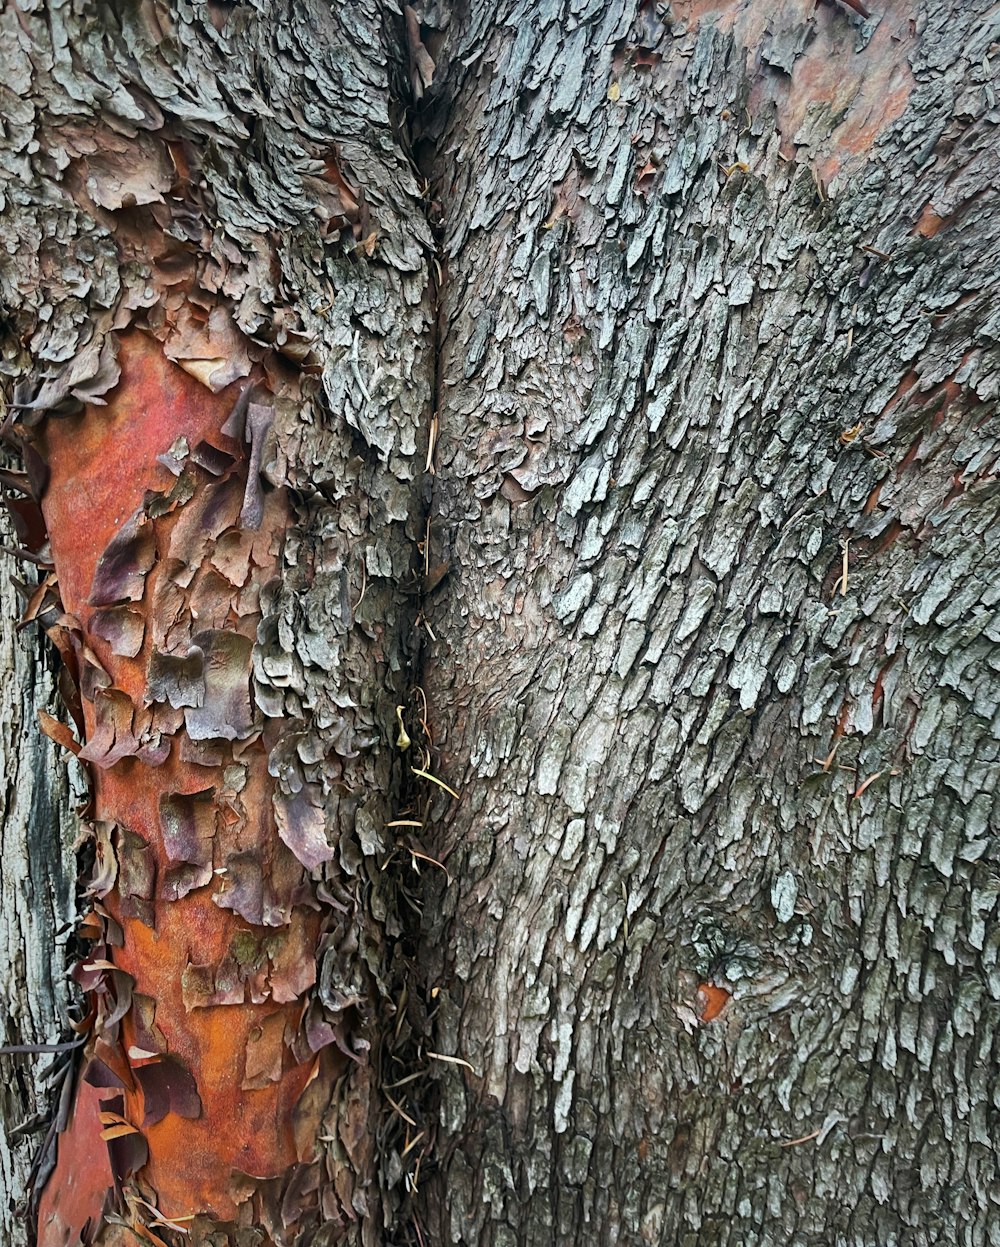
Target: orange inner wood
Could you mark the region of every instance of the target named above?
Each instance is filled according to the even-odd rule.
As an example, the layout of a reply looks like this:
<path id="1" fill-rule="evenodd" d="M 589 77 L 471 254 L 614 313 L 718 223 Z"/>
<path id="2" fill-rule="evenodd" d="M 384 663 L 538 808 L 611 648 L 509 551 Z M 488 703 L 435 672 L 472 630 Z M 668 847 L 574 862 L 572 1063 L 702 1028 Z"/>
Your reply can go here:
<path id="1" fill-rule="evenodd" d="M 150 1159 L 137 1177 L 156 1193 L 159 1208 L 168 1219 L 204 1212 L 220 1220 L 234 1220 L 240 1211 L 230 1186 L 234 1172 L 264 1178 L 279 1175 L 297 1160 L 292 1113 L 315 1063 L 296 1063 L 285 1050 L 281 1077 L 259 1089 L 243 1089 L 246 1050 L 264 1020 L 283 1014 L 290 1036 L 301 1023 L 302 1001 L 185 1008 L 181 978 L 188 964 L 217 966 L 240 931 L 295 944 L 292 955 L 313 959 L 320 923 L 312 910 L 295 910 L 293 923 L 281 928 L 256 928 L 214 902 L 215 880 L 176 901 L 155 897 L 155 928 L 122 914 L 118 886 L 102 902 L 124 929 L 124 947 L 114 952 L 114 963 L 134 977 L 134 991 L 156 1000 L 155 1020 L 171 1053 L 192 1073 L 203 1109 L 194 1120 L 170 1112 L 157 1124 L 144 1128 L 142 1094 L 138 1085 L 125 1091 L 125 1115 L 147 1138 Z M 153 621 L 147 620 L 146 639 L 136 659 L 118 656 L 90 630 L 95 608 L 88 602 L 95 569 L 103 550 L 151 490 L 168 491 L 175 477 L 156 460 L 183 434 L 191 446 L 204 439 L 245 461 L 246 449 L 220 433 L 238 395 L 237 386 L 216 395 L 165 358 L 155 340 L 134 331 L 121 340 L 122 377 L 106 406 L 89 406 L 82 415 L 47 421 L 43 448 L 52 473 L 43 506 L 65 611 L 79 619 L 83 641 L 92 648 L 113 681 L 139 707 L 145 702 Z M 112 1176 L 96 1118 L 96 1100 L 114 1093 L 80 1084 L 71 1126 L 60 1140 L 57 1167 L 42 1197 L 39 1226 L 39 1247 L 72 1245 L 87 1219 L 98 1220 Z M 191 793 L 222 786 L 222 769 L 180 760 L 180 729 L 162 766 L 148 766 L 133 758 L 93 772 L 93 816 L 139 833 L 152 847 L 160 877 L 169 865 L 160 830 L 160 798 L 163 793 Z M 244 837 L 268 867 L 271 854 L 285 851 L 274 830 L 266 750 L 260 742 L 250 744 L 241 757 L 249 772 L 242 799 L 254 825 Z M 267 494 L 262 531 L 254 546 L 272 550 L 271 566 L 255 568 L 261 582 L 277 573 L 277 551 L 290 517 L 282 490 Z M 148 617 L 166 543 L 184 507 L 154 521 L 159 560 L 148 574 L 141 609 Z M 233 629 L 254 637 L 259 615 L 233 619 Z M 123 1020 L 121 1040 L 126 1051 L 136 1036 L 132 1012 Z M 84 701 L 88 739 L 94 731 L 94 704 Z"/>

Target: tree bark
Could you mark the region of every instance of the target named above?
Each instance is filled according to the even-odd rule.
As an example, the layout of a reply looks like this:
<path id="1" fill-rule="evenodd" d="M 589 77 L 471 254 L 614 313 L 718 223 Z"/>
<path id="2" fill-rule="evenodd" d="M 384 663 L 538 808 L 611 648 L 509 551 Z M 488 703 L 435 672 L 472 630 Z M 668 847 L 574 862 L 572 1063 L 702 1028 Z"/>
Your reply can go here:
<path id="1" fill-rule="evenodd" d="M 3 718 L 0 733 L 0 760 L 6 780 L 0 822 L 0 942 L 2 1036 L 5 1045 L 46 1044 L 59 1037 L 70 1002 L 66 974 L 66 939 L 73 913 L 75 819 L 70 798 L 67 769 L 54 744 L 38 731 L 38 712 L 57 713 L 56 680 L 36 636 L 16 629 L 23 605 L 13 587 L 26 571 L 5 553 L 0 578 L 0 669 L 3 673 Z M 57 1054 L 5 1057 L 0 1113 L 5 1129 L 0 1138 L 0 1184 L 6 1196 L 0 1204 L 0 1239 L 14 1247 L 28 1244 L 24 1196 L 48 1121 L 48 1100 L 59 1093 L 71 1056 Z"/>
<path id="2" fill-rule="evenodd" d="M 996 1242 L 997 821 L 1000 463 L 996 68 L 1000 16 L 987 1 L 861 4 L 504 0 L 495 5 L 362 3 L 329 10 L 306 5 L 27 4 L 3 11 L 4 366 L 63 597 L 63 648 L 92 672 L 81 684 L 97 844 L 115 844 L 118 881 L 97 883 L 103 960 L 155 1009 L 166 1047 L 141 1056 L 142 1005 L 96 1012 L 86 1057 L 117 1043 L 128 1055 L 112 1130 L 149 1148 L 115 1173 L 115 1204 L 97 1242 L 179 1240 L 177 1215 L 193 1243 L 746 1244 Z M 261 940 L 268 929 L 303 973 L 277 994 L 247 971 L 229 993 L 234 932 Z M 178 886 L 172 845 L 244 768 L 257 822 L 231 802 Z M 220 638 L 249 656 L 226 686 L 244 692 L 207 726 L 212 680 L 185 667 Z M 198 1090 L 151 1123 L 142 1067 L 179 1061 Z M 67 1151 L 43 1199 L 40 1247 L 77 1242 L 84 1212 L 62 1213 Z M 272 921 L 203 874 L 240 873 L 248 854 L 277 891 Z M 235 1137 L 260 1149 L 247 1169 L 226 1149 L 219 1085 L 198 1053 L 234 1067 Z M 100 612 L 124 608 L 144 639 L 126 655 Z M 257 576 L 218 578 L 264 532 Z M 183 932 L 196 912 L 217 951 L 198 960 Z M 137 887 L 136 834 L 157 860 L 159 880 Z M 62 1145 L 93 1138 L 93 1094 Z M 305 1079 L 312 1090 L 293 1141 L 281 1137 Z M 94 595 L 102 557 L 131 587 Z M 100 471 L 121 445 L 131 448 L 119 488 Z M 129 716 L 128 733 L 101 729 L 101 704 Z M 270 1094 L 275 1134 L 248 1128 Z M 228 1038 L 196 1036 L 232 1010 Z M 209 522 L 225 484 L 234 515 Z M 182 1176 L 187 1142 L 203 1185 Z M 53 1025 L 43 982 L 38 1027 Z"/>
<path id="3" fill-rule="evenodd" d="M 428 245 L 420 191 L 396 134 L 389 77 L 401 57 L 403 20 L 372 3 L 332 13 L 320 4 L 269 8 L 10 5 L 4 12 L 7 242 L 3 285 L 10 312 L 3 359 L 12 384 L 9 427 L 25 448 L 29 491 L 46 521 L 34 553 L 51 571 L 37 610 L 76 677 L 76 742 L 68 725 L 50 729 L 91 767 L 88 824 L 96 866 L 82 884 L 94 903 L 79 929 L 85 948 L 74 972 L 87 997 L 86 1047 L 54 1174 L 39 1194 L 38 1244 L 173 1243 L 376 1242 L 401 1201 L 407 1136 L 405 1119 L 384 1111 L 380 1086 L 408 1075 L 404 927 L 388 828 L 412 778 L 393 742 L 408 701 L 423 506 L 417 490 L 430 389 Z"/>
<path id="4" fill-rule="evenodd" d="M 424 676 L 446 777 L 461 793 L 433 843 L 453 882 L 435 878 L 424 956 L 441 989 L 436 1048 L 470 1063 L 441 1071 L 444 1138 L 429 1200 L 431 1240 L 473 1244 L 850 1244 L 996 1241 L 996 1155 L 998 670 L 997 211 L 989 189 L 998 154 L 994 6 L 879 2 L 868 21 L 841 4 L 552 4 L 508 2 L 453 15 L 428 142 L 447 210 L 442 402 L 434 524 L 453 568 L 428 617 L 438 642 Z"/>

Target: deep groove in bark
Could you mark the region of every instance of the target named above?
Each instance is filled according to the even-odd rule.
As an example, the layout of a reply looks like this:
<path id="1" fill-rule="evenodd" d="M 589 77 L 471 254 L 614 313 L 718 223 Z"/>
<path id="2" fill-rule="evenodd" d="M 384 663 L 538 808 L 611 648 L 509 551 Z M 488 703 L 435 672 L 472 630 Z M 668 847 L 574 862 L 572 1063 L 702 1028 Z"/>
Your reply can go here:
<path id="1" fill-rule="evenodd" d="M 400 829 L 395 838 L 398 846 L 390 865 L 403 963 L 393 977 L 397 1005 L 406 1017 L 389 1016 L 386 1025 L 389 1035 L 403 1022 L 403 1042 L 385 1040 L 390 1063 L 383 1062 L 383 1088 L 417 1124 L 404 1126 L 400 1112 L 386 1099 L 386 1114 L 396 1128 L 387 1133 L 407 1159 L 404 1167 L 406 1192 L 388 1241 L 418 1247 L 428 1242 L 420 1221 L 419 1188 L 433 1175 L 438 1163 L 437 1152 L 439 1095 L 427 1051 L 433 1048 L 434 990 L 420 955 L 428 877 L 437 867 L 429 860 L 435 807 L 440 815 L 441 789 L 413 774 L 413 767 L 437 769 L 433 721 L 424 684 L 428 646 L 427 610 L 432 596 L 448 575 L 447 554 L 435 530 L 436 480 L 433 445 L 438 435 L 444 384 L 442 360 L 446 271 L 442 243 L 442 207 L 433 183 L 433 151 L 427 148 L 424 128 L 432 97 L 417 98 L 412 77 L 404 69 L 406 106 L 401 126 L 401 140 L 422 180 L 424 214 L 434 245 L 429 267 L 430 325 L 428 351 L 431 367 L 430 398 L 419 493 L 419 533 L 415 543 L 414 617 L 412 622 L 409 699 L 401 714 L 397 744 L 401 760 L 391 802 L 397 817 L 421 821 L 423 829 Z M 411 743 L 400 747 L 403 732 Z M 427 857 L 412 856 L 410 848 Z M 391 1085 L 401 1079 L 401 1089 Z"/>

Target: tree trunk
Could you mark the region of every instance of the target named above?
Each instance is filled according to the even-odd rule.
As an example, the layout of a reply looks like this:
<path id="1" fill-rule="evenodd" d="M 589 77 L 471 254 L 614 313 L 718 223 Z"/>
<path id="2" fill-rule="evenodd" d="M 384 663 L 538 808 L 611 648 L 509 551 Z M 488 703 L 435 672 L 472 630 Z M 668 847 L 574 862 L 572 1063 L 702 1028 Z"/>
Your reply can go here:
<path id="1" fill-rule="evenodd" d="M 448 26 L 448 62 L 432 135 L 438 180 L 448 188 L 447 277 L 435 526 L 451 550 L 452 573 L 428 617 L 439 642 L 424 676 L 446 777 L 463 795 L 434 843 L 453 880 L 430 905 L 425 958 L 441 987 L 438 1048 L 470 1062 L 443 1074 L 441 1163 L 428 1196 L 436 1241 L 487 1244 L 848 1244 L 997 1242 L 996 1045 L 1000 1007 L 997 925 L 998 626 L 997 211 L 996 6 L 880 0 L 867 20 L 843 4 L 543 4 L 510 0 Z"/>
<path id="2" fill-rule="evenodd" d="M 3 1044 L 44 1044 L 58 1037 L 68 1008 L 65 943 L 72 914 L 74 867 L 72 848 L 76 828 L 70 801 L 67 769 L 52 743 L 38 730 L 38 712 L 56 713 L 55 680 L 35 635 L 15 629 L 22 608 L 12 583 L 26 573 L 5 553 L 0 578 L 0 668 L 3 672 L 3 722 L 0 731 L 0 761 L 6 779 L 0 823 L 0 965 L 4 970 L 0 994 Z M 58 1095 L 72 1059 L 67 1053 L 31 1058 L 38 1066 L 25 1066 L 25 1056 L 6 1058 L 0 1112 L 6 1130 L 0 1137 L 0 1183 L 6 1196 L 0 1204 L 0 1241 L 15 1247 L 26 1247 L 27 1227 L 22 1202 L 48 1118 L 46 1094 Z"/>
<path id="3" fill-rule="evenodd" d="M 787 1 L 774 5 L 638 0 L 324 6 L 22 4 L 3 13 L 6 361 L 14 410 L 62 599 L 39 612 L 79 671 L 98 869 L 92 874 L 86 1070 L 41 1208 L 40 1247 L 125 1241 L 210 1243 L 729 1244 L 997 1243 L 997 830 L 1000 463 L 996 69 L 1000 16 L 989 3 Z"/>

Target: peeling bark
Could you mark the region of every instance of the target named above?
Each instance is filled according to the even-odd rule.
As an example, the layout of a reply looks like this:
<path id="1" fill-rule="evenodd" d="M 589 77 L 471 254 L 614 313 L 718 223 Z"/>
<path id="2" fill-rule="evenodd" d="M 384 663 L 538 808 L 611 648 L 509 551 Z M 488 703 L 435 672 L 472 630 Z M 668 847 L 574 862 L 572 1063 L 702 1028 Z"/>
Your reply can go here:
<path id="1" fill-rule="evenodd" d="M 266 1243 L 376 1241 L 399 1205 L 403 1142 L 376 1085 L 394 1074 L 400 951 L 395 872 L 383 870 L 400 765 L 392 743 L 396 705 L 408 702 L 421 425 L 429 404 L 427 234 L 419 191 L 390 116 L 389 64 L 400 57 L 402 25 L 373 5 L 333 14 L 317 4 L 274 9 L 14 6 L 4 11 L 7 241 L 2 290 L 12 318 L 4 344 L 5 372 L 14 379 L 8 428 L 21 440 L 45 521 L 46 624 L 78 686 L 67 693 L 81 739 L 59 724 L 49 729 L 89 766 L 92 792 L 85 818 L 96 856 L 75 976 L 87 999 L 86 1044 L 69 1125 L 38 1211 L 40 1247 L 96 1242 Z"/>
<path id="2" fill-rule="evenodd" d="M 91 887 L 99 902 L 86 931 L 95 948 L 77 972 L 97 1008 L 84 1083 L 40 1210 L 43 1240 L 72 1242 L 86 1222 L 98 1225 L 111 1186 L 141 1224 L 152 1219 L 138 1201 L 152 1198 L 160 1220 L 210 1211 L 214 1221 L 266 1224 L 279 1218 L 258 1188 L 264 1179 L 287 1187 L 313 1159 L 319 1120 L 330 1096 L 306 1093 L 311 1081 L 343 1078 L 359 1038 L 347 1017 L 318 1045 L 314 1029 L 299 1031 L 305 995 L 314 983 L 321 921 L 302 872 L 334 857 L 321 823 L 322 854 L 305 852 L 295 819 L 285 819 L 271 778 L 267 737 L 279 747 L 282 720 L 263 720 L 251 699 L 251 650 L 262 620 L 261 593 L 277 576 L 278 556 L 291 521 L 286 490 L 268 490 L 247 523 L 244 499 L 255 466 L 235 435 L 221 432 L 238 399 L 229 386 L 215 397 L 164 357 L 152 338 L 123 338 L 120 382 L 107 404 L 47 425 L 42 452 L 51 474 L 42 505 L 64 608 L 80 653 L 95 674 L 82 690 L 86 746 L 78 756 L 94 766 L 92 818 L 110 831 L 118 875 Z M 134 655 L 94 634 L 94 615 L 124 601 L 139 603 L 145 638 Z M 157 456 L 181 439 L 190 447 L 206 443 L 231 466 L 220 475 L 186 462 L 177 477 Z M 185 682 L 148 681 L 170 658 L 188 664 Z M 112 1156 L 94 1165 L 93 1119 L 96 1112 Z M 125 479 L 108 469 L 116 460 L 132 465 Z M 341 1050 L 332 1061 L 323 1051 L 335 1034 Z M 280 1217 L 292 1225 L 300 1219 L 293 1206 Z M 142 1181 L 133 1191 L 127 1184 L 141 1169 Z"/>
<path id="3" fill-rule="evenodd" d="M 27 474 L 19 538 L 42 564 L 28 612 L 47 628 L 64 661 L 63 698 L 80 731 L 45 720 L 92 776 L 85 826 L 94 859 L 76 977 L 88 1000 L 82 1075 L 40 1210 L 39 1247 L 100 1243 L 580 1243 L 992 1242 L 1000 1182 L 995 1155 L 996 907 L 998 387 L 995 57 L 1000 27 L 992 4 L 744 3 L 508 0 L 496 5 L 104 5 L 10 5 L 0 16 L 3 368 Z"/>

